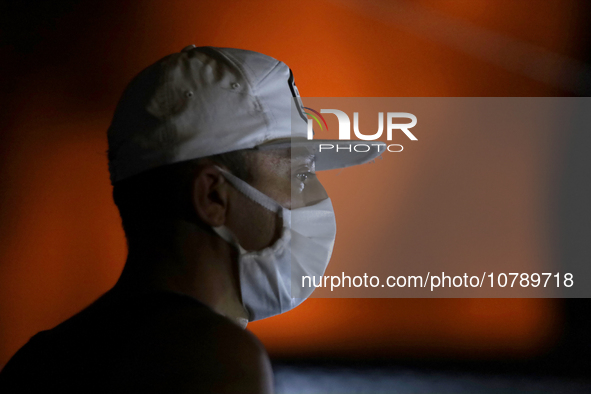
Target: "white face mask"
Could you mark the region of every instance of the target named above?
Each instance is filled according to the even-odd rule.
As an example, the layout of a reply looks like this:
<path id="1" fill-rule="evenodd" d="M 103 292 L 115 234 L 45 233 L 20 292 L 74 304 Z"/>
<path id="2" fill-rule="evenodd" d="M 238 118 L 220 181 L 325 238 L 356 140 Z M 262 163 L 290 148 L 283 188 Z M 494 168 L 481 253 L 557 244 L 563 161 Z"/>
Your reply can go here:
<path id="1" fill-rule="evenodd" d="M 333 250 L 336 233 L 335 215 L 329 197 L 314 205 L 288 210 L 274 200 L 234 175 L 218 167 L 225 177 L 235 188 L 254 201 L 273 212 L 280 213 L 283 220 L 282 236 L 271 246 L 259 251 L 249 252 L 242 248 L 237 239 L 227 227 L 223 226 L 213 228 L 216 233 L 239 250 L 239 278 L 243 305 L 249 314 L 249 321 L 254 321 L 286 312 L 303 302 L 313 291 L 315 287 L 302 287 L 302 276 L 323 276 Z"/>

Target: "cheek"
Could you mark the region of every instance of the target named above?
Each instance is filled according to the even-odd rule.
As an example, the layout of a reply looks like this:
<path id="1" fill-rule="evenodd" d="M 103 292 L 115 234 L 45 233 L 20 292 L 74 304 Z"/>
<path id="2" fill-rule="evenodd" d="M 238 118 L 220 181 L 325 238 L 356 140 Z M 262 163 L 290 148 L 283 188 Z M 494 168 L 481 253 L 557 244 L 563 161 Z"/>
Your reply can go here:
<path id="1" fill-rule="evenodd" d="M 260 179 L 260 180 L 255 187 L 262 192 L 273 199 L 285 208 L 291 209 L 292 185 L 288 174 L 284 176 L 268 176 Z"/>
<path id="2" fill-rule="evenodd" d="M 255 184 L 252 185 L 268 196 L 272 198 L 285 208 L 291 209 L 291 159 L 288 153 L 284 156 L 269 153 L 257 156 L 257 170 L 255 173 Z"/>
<path id="3" fill-rule="evenodd" d="M 279 217 L 275 214 L 251 200 L 247 197 L 240 194 L 237 197 L 229 214 L 226 225 L 237 237 L 241 246 L 245 249 L 249 251 L 261 250 L 273 244 L 277 238 L 277 229 L 281 224 Z"/>
<path id="4" fill-rule="evenodd" d="M 279 204 L 285 208 L 292 209 L 292 203 L 291 199 L 293 194 L 292 185 L 288 177 L 287 179 L 284 178 L 277 182 L 277 196 L 275 199 Z"/>

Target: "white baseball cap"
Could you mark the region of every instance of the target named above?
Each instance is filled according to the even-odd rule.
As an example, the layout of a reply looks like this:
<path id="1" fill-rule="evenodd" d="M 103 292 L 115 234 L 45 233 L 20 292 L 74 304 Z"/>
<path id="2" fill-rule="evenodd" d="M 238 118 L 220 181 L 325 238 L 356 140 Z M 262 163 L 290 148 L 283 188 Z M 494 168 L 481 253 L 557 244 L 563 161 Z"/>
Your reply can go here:
<path id="1" fill-rule="evenodd" d="M 112 184 L 150 169 L 165 165 L 242 149 L 305 146 L 316 156 L 316 171 L 339 168 L 366 163 L 380 155 L 379 143 L 374 143 L 368 152 L 351 152 L 335 149 L 320 151 L 319 144 L 328 143 L 334 146 L 355 145 L 364 141 L 307 140 L 307 121 L 300 111 L 293 111 L 294 106 L 301 106 L 301 101 L 290 70 L 287 65 L 271 57 L 252 51 L 228 48 L 198 47 L 191 45 L 158 61 L 144 70 L 133 79 L 121 97 L 108 132 L 109 166 Z"/>

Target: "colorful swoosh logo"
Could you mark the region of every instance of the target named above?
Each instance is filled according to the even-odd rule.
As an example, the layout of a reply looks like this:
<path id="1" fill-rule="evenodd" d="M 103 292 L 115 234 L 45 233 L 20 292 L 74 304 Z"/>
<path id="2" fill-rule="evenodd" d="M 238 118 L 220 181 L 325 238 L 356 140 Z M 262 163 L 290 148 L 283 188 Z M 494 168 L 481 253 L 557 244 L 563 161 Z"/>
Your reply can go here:
<path id="1" fill-rule="evenodd" d="M 323 126 L 319 119 L 320 118 L 324 124 L 324 125 L 328 131 L 328 127 L 326 122 L 323 116 L 318 112 L 308 107 L 302 107 L 305 109 L 312 112 L 313 113 L 305 112 L 304 113 L 314 119 L 319 126 L 320 126 L 322 132 L 324 130 Z"/>

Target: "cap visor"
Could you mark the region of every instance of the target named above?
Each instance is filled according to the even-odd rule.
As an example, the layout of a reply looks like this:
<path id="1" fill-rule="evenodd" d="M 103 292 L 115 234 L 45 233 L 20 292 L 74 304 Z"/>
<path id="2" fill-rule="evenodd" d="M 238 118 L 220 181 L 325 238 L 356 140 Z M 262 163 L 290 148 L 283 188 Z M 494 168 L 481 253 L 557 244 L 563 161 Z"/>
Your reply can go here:
<path id="1" fill-rule="evenodd" d="M 348 167 L 366 163 L 376 159 L 386 150 L 386 143 L 378 141 L 329 140 L 308 140 L 304 138 L 293 138 L 291 139 L 280 139 L 268 142 L 257 147 L 257 149 L 305 148 L 311 153 L 315 155 L 315 165 L 316 171 L 328 170 Z"/>

